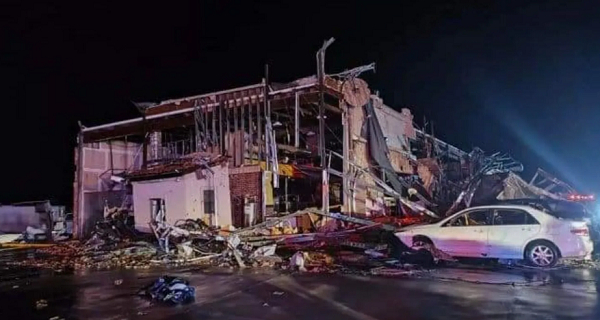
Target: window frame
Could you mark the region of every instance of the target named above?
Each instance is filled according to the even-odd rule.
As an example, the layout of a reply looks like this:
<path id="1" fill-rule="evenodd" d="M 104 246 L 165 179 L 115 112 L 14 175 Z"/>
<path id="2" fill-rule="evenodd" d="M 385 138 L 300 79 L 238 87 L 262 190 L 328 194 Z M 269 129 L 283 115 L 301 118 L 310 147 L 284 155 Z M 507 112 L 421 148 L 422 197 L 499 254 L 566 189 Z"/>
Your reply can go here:
<path id="1" fill-rule="evenodd" d="M 164 198 L 151 198 L 149 199 L 150 205 L 150 215 L 151 221 L 155 221 L 157 215 L 161 208 L 162 208 L 163 214 L 163 222 L 166 221 L 166 202 Z"/>
<path id="2" fill-rule="evenodd" d="M 481 225 L 463 225 L 459 226 L 453 225 L 451 223 L 464 216 L 475 212 L 485 211 L 488 215 L 488 220 L 489 218 L 493 219 L 493 215 L 495 211 L 495 209 L 489 208 L 487 209 L 475 209 L 464 212 L 450 219 L 441 226 L 444 227 L 473 227 L 492 226 L 494 221 L 490 221 L 492 222 L 491 224 Z M 468 217 L 467 215 L 467 220 L 465 221 L 468 221 Z"/>
<path id="3" fill-rule="evenodd" d="M 535 217 L 525 210 L 521 209 L 513 208 L 495 208 L 493 214 L 492 221 L 492 225 L 497 226 L 521 226 L 540 225 L 540 223 Z M 515 224 L 496 224 L 496 217 L 498 213 L 498 211 L 510 211 L 519 212 L 523 214 L 525 214 L 526 218 L 525 221 L 529 223 Z"/>
<path id="4" fill-rule="evenodd" d="M 203 192 L 203 210 L 204 214 L 214 215 L 216 212 L 216 194 L 214 189 L 204 189 Z M 213 195 L 207 197 L 207 193 L 208 191 L 210 195 Z M 207 204 L 211 204 L 210 208 L 208 208 Z M 211 199 L 209 200 L 211 201 L 207 201 L 207 198 Z"/>

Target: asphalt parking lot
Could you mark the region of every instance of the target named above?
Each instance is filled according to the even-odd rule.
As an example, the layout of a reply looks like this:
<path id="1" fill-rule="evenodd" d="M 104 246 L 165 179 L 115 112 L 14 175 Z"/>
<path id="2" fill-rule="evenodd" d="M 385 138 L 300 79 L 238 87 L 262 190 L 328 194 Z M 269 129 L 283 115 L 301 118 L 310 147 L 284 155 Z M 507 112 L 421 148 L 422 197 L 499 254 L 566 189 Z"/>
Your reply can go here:
<path id="1" fill-rule="evenodd" d="M 33 270 L 5 269 L 0 288 L 0 303 L 4 314 L 12 319 L 150 319 L 600 319 L 599 281 L 600 271 L 585 268 L 544 271 L 521 269 L 494 269 L 474 267 L 442 268 L 406 277 L 379 277 L 350 274 L 288 274 L 267 270 L 251 270 L 244 272 L 211 269 L 205 270 L 191 269 L 166 272 L 141 270 L 93 272 L 81 274 L 54 274 Z M 155 304 L 135 295 L 138 289 L 166 273 L 187 278 L 196 289 L 196 299 L 194 303 L 182 306 L 166 306 Z M 37 309 L 35 303 L 45 299 L 47 306 Z"/>

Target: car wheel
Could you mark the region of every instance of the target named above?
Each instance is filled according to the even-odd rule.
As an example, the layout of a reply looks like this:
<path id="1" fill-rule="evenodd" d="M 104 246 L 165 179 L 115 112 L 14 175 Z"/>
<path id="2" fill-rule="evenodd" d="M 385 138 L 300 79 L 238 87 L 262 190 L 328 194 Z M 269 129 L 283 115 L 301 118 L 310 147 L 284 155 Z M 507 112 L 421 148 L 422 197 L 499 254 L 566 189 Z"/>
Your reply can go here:
<path id="1" fill-rule="evenodd" d="M 426 245 L 433 245 L 433 243 L 429 238 L 422 236 L 415 236 L 414 238 L 413 236 L 412 247 L 423 247 Z"/>
<path id="2" fill-rule="evenodd" d="M 547 268 L 555 266 L 559 258 L 559 254 L 556 246 L 549 242 L 545 241 L 537 241 L 528 245 L 525 253 L 525 257 L 528 263 L 536 267 Z"/>

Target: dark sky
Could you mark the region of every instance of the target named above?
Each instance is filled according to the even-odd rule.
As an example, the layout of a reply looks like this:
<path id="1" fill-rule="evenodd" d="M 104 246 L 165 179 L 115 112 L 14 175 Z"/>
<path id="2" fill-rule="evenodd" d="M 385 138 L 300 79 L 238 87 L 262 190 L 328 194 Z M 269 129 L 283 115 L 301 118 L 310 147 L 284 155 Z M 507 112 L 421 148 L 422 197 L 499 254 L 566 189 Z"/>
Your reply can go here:
<path id="1" fill-rule="evenodd" d="M 260 82 L 265 62 L 270 64 L 272 81 L 282 82 L 315 73 L 315 52 L 326 38 L 335 37 L 336 41 L 327 52 L 327 71 L 333 72 L 372 62 L 377 62 L 377 73 L 368 76 L 372 89 L 378 90 L 388 105 L 395 107 L 409 106 L 419 121 L 425 116 L 434 122 L 436 136 L 467 150 L 476 145 L 488 152 L 505 151 L 525 163 L 527 179 L 538 166 L 565 178 L 584 191 L 600 191 L 600 150 L 598 146 L 600 113 L 600 6 L 593 1 L 545 1 L 535 4 L 525 1 L 448 1 L 443 5 L 418 1 L 293 1 L 164 1 L 160 6 L 145 1 L 133 5 L 128 2 L 80 1 L 76 3 L 3 5 L 2 19 L 4 23 L 0 59 L 3 99 L 1 132 L 3 175 L 0 202 L 8 203 L 17 201 L 48 198 L 72 205 L 73 151 L 78 120 L 89 126 L 138 116 L 130 101 L 156 101 Z"/>

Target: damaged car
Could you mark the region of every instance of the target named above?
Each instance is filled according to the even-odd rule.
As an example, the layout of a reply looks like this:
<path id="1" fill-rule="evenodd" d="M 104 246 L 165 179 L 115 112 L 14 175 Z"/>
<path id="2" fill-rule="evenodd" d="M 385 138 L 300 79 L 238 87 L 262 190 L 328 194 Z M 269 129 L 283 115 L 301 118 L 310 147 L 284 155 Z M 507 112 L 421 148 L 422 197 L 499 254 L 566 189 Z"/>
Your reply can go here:
<path id="1" fill-rule="evenodd" d="M 591 240 L 588 226 L 586 222 L 578 219 L 568 219 L 556 216 L 527 205 L 501 204 L 503 205 L 482 206 L 468 208 L 432 224 L 407 226 L 395 234 L 403 243 L 409 246 L 418 247 L 428 244 L 455 257 L 463 258 L 485 258 L 519 260 L 524 260 L 532 266 L 546 268 L 555 266 L 560 258 L 571 259 L 589 259 L 593 250 L 593 244 Z"/>

